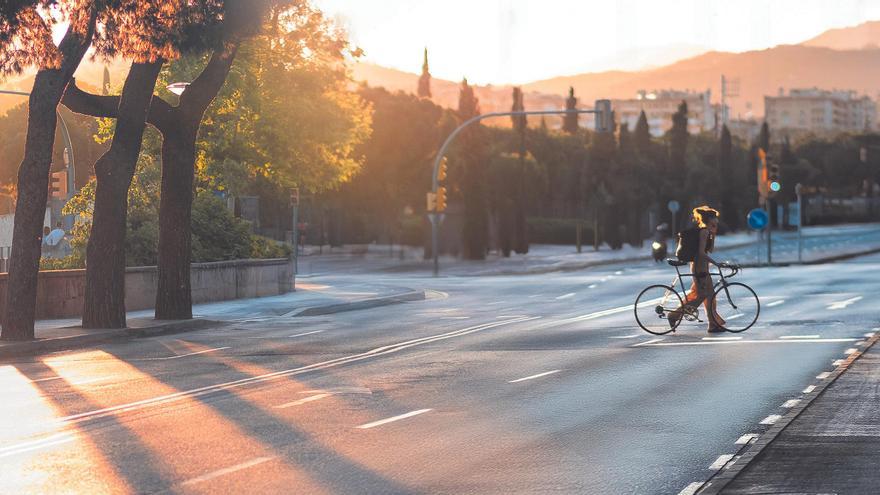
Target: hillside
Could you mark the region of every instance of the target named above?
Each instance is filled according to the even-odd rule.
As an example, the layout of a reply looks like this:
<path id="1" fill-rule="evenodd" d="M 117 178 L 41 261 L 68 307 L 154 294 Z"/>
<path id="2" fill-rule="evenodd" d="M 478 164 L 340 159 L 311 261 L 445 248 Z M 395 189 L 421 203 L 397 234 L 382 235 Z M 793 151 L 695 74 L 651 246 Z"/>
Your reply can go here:
<path id="1" fill-rule="evenodd" d="M 869 21 L 856 26 L 829 30 L 811 39 L 800 44 L 806 46 L 831 48 L 838 50 L 848 50 L 871 49 L 880 47 L 880 21 Z"/>

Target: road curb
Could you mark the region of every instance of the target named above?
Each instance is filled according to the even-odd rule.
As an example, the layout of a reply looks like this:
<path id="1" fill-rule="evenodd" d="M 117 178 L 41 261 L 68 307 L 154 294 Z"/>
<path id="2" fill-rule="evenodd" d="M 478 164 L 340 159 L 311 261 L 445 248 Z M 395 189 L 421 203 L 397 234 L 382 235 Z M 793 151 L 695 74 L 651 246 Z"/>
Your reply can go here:
<path id="1" fill-rule="evenodd" d="M 745 469 L 796 419 L 833 383 L 844 373 L 849 370 L 853 363 L 858 359 L 880 339 L 880 330 L 874 330 L 874 335 L 866 340 L 858 351 L 848 356 L 828 377 L 824 379 L 796 406 L 787 413 L 776 423 L 759 437 L 737 458 L 733 464 L 727 466 L 708 479 L 696 493 L 703 495 L 712 495 L 719 494 Z"/>
<path id="2" fill-rule="evenodd" d="M 880 253 L 880 247 L 856 252 L 830 256 L 825 257 L 812 260 L 797 262 L 799 261 L 774 262 L 770 264 L 762 263 L 750 263 L 740 264 L 741 267 L 746 268 L 788 267 L 789 266 L 816 265 L 836 262 L 874 254 Z"/>
<path id="3" fill-rule="evenodd" d="M 282 316 L 298 317 L 326 315 L 373 308 L 390 305 L 427 299 L 425 290 L 415 290 L 408 292 L 356 301 L 303 308 Z"/>
<path id="4" fill-rule="evenodd" d="M 149 326 L 101 330 L 85 334 L 62 337 L 49 338 L 30 341 L 4 343 L 0 348 L 0 359 L 34 356 L 59 351 L 78 349 L 98 344 L 151 336 L 175 333 L 180 333 L 227 325 L 227 322 L 203 319 L 193 319 L 191 320 L 157 321 Z"/>

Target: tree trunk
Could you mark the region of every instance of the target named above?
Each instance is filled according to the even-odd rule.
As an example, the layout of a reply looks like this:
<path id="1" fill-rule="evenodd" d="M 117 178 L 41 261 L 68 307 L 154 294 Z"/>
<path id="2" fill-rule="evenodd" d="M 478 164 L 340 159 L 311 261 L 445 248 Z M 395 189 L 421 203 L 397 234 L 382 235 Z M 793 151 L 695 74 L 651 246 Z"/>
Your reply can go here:
<path id="1" fill-rule="evenodd" d="M 34 325 L 38 275 L 41 250 L 42 230 L 48 193 L 49 177 L 56 126 L 56 109 L 65 89 L 91 41 L 97 11 L 91 11 L 88 32 L 81 34 L 70 27 L 58 47 L 62 55 L 61 67 L 57 69 L 42 69 L 37 72 L 29 100 L 28 123 L 24 157 L 18 172 L 18 194 L 14 221 L 12 249 L 7 284 L 6 300 L 1 338 L 5 340 L 29 340 L 34 338 Z"/>
<path id="2" fill-rule="evenodd" d="M 86 287 L 82 322 L 84 328 L 122 328 L 126 327 L 125 302 L 125 240 L 127 224 L 127 196 L 135 170 L 154 88 L 162 63 L 158 61 L 153 63 L 133 64 L 125 83 L 119 105 L 117 123 L 111 147 L 96 163 L 95 168 L 97 185 L 93 221 L 87 251 Z"/>
<path id="3" fill-rule="evenodd" d="M 160 210 L 160 224 L 158 258 L 159 274 L 155 319 L 192 319 L 192 304 L 190 278 L 191 246 L 191 212 L 193 192 L 196 128 L 187 130 L 182 129 L 177 133 L 165 133 L 162 148 L 162 172 Z"/>

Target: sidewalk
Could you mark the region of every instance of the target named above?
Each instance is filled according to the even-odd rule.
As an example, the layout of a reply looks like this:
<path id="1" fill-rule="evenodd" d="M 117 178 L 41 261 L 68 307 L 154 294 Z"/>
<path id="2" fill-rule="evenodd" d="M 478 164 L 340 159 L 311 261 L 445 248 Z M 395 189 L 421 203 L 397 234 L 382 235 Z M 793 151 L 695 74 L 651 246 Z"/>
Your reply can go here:
<path id="1" fill-rule="evenodd" d="M 357 310 L 397 303 L 425 299 L 425 291 L 403 287 L 368 283 L 325 285 L 314 284 L 306 281 L 297 281 L 297 292 L 261 298 L 243 299 L 193 305 L 193 320 L 153 320 L 153 310 L 127 312 L 128 329 L 83 329 L 79 319 L 38 320 L 35 325 L 35 340 L 26 342 L 0 341 L 0 359 L 38 354 L 81 347 L 114 340 L 197 330 L 205 328 L 221 326 L 231 323 L 269 317 L 286 317 L 311 316 Z"/>
<path id="2" fill-rule="evenodd" d="M 874 345 L 880 337 L 877 333 L 867 341 L 865 350 L 854 354 L 822 384 L 809 394 L 814 399 L 791 411 L 786 418 L 769 430 L 734 464 L 714 477 L 699 493 L 744 494 L 789 493 L 867 494 L 880 492 L 880 470 L 877 466 L 877 460 L 880 456 L 880 346 Z"/>
<path id="3" fill-rule="evenodd" d="M 456 276 L 519 275 L 575 270 L 615 263 L 637 263 L 651 260 L 651 241 L 647 240 L 641 248 L 624 245 L 623 249 L 613 250 L 603 244 L 597 252 L 591 245 L 584 245 L 580 254 L 572 245 L 532 244 L 528 254 L 505 258 L 493 252 L 483 261 L 470 261 L 442 255 L 439 261 L 441 274 Z M 310 246 L 299 259 L 300 277 L 334 273 L 413 273 L 430 274 L 433 267 L 432 260 L 423 260 L 423 248 L 380 245 L 359 245 L 331 248 L 326 246 L 319 252 L 317 247 Z M 880 250 L 880 224 L 849 224 L 845 225 L 806 227 L 803 233 L 805 241 L 819 242 L 822 247 L 805 249 L 803 260 L 808 263 L 819 263 L 864 253 L 872 249 Z M 740 232 L 717 237 L 716 251 L 744 264 L 754 263 L 756 250 L 763 253 L 758 259 L 766 260 L 765 244 L 755 232 Z M 797 233 L 792 231 L 774 232 L 774 262 L 787 264 L 797 261 Z M 673 256 L 671 240 L 669 256 Z"/>

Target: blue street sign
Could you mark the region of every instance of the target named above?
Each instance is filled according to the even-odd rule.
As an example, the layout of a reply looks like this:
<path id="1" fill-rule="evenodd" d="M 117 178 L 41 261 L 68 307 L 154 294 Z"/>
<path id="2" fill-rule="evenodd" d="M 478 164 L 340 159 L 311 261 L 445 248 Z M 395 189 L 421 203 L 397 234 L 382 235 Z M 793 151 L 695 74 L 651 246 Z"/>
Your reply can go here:
<path id="1" fill-rule="evenodd" d="M 759 208 L 755 208 L 750 211 L 747 216 L 747 221 L 750 228 L 754 230 L 762 230 L 767 227 L 769 221 L 769 217 L 768 213 L 764 210 Z"/>

